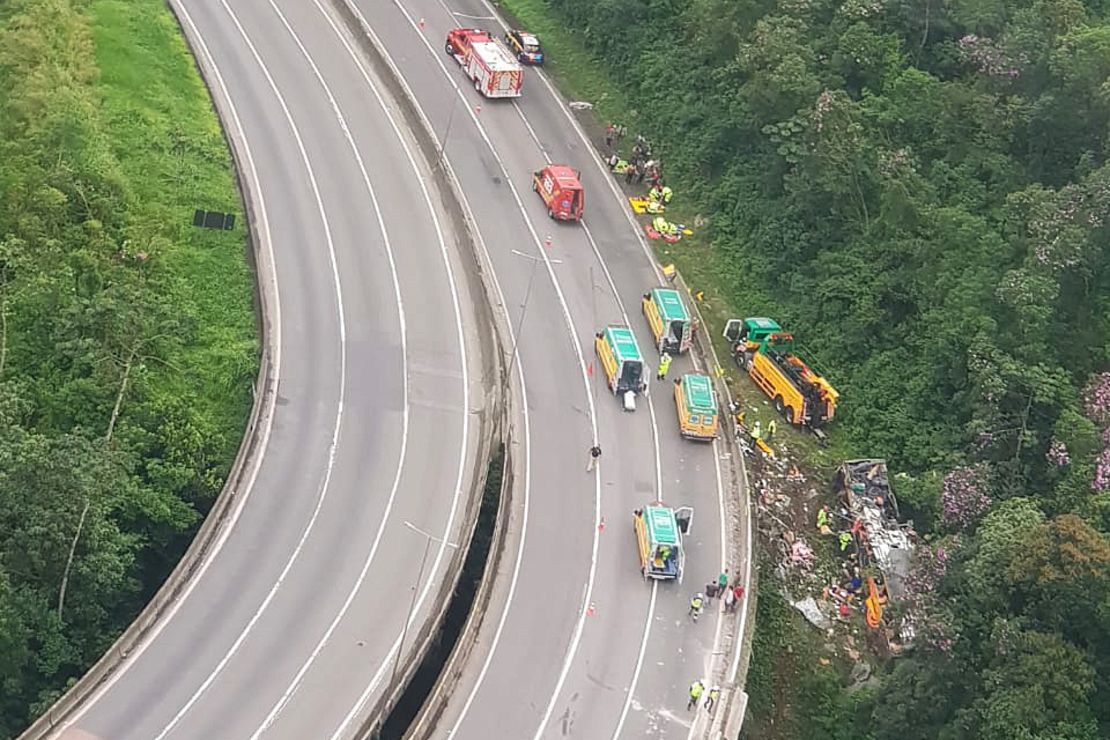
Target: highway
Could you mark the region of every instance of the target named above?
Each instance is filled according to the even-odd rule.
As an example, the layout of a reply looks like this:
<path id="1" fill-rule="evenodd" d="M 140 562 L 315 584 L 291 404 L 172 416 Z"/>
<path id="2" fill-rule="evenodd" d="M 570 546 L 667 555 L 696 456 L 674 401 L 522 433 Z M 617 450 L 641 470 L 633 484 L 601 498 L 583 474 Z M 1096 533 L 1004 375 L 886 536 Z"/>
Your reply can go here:
<path id="1" fill-rule="evenodd" d="M 726 561 L 726 474 L 720 446 L 684 441 L 678 433 L 670 382 L 652 382 L 649 401 L 632 414 L 623 412 L 598 371 L 591 374 L 594 333 L 609 323 L 628 323 L 653 368 L 653 343 L 640 310 L 640 295 L 662 281 L 623 204 L 561 102 L 533 69 L 526 72 L 524 96 L 517 101 L 483 101 L 443 47 L 447 30 L 456 26 L 500 28 L 482 0 L 351 0 L 359 18 L 395 65 L 438 138 L 467 198 L 520 342 L 519 370 L 526 411 L 523 449 L 513 451 L 526 462 L 514 500 L 508 539 L 474 649 L 431 735 L 440 739 L 696 737 L 711 722 L 706 712 L 686 712 L 687 687 L 698 677 L 715 682 L 723 673 L 732 622 L 720 617 L 716 603 L 696 625 L 686 618 L 690 597 L 725 567 L 746 572 L 746 564 Z M 694 531 L 686 542 L 688 576 L 683 584 L 650 585 L 641 578 L 631 523 L 632 510 L 658 499 L 695 508 Z M 587 194 L 586 217 L 582 225 L 553 223 L 530 187 L 531 172 L 550 161 L 579 167 Z M 586 451 L 595 437 L 604 451 L 598 477 L 585 474 Z M 681 357 L 672 366 L 672 377 L 692 369 L 691 358 Z"/>
<path id="2" fill-rule="evenodd" d="M 242 166 L 240 175 L 250 193 L 263 303 L 272 301 L 270 353 L 278 385 L 256 460 L 227 525 L 194 578 L 142 643 L 53 734 L 64 738 L 158 740 L 165 738 L 320 738 L 337 732 L 390 685 L 413 594 L 416 604 L 401 653 L 409 654 L 415 634 L 441 608 L 440 590 L 466 529 L 474 485 L 484 471 L 483 444 L 492 412 L 490 347 L 482 346 L 485 296 L 474 293 L 473 260 L 466 254 L 408 134 L 398 124 L 371 70 L 343 50 L 339 32 L 310 0 L 173 0 L 173 5 L 201 63 Z"/>

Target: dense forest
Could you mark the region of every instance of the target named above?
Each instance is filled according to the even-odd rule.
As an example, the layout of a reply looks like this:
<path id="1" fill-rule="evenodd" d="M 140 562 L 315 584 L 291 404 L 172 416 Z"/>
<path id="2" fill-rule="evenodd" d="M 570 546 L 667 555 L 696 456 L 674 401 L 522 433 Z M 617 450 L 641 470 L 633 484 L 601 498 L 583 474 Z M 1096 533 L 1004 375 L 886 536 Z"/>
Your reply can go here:
<path id="1" fill-rule="evenodd" d="M 821 709 L 833 720 L 805 728 L 805 737 L 886 740 L 1088 740 L 1110 737 L 1110 246 L 1110 2 L 1070 0 L 545 0 L 548 7 L 595 55 L 636 108 L 638 128 L 655 142 L 686 212 L 704 214 L 718 285 L 737 309 L 777 317 L 813 351 L 843 394 L 834 443 L 851 455 L 885 457 L 902 473 L 900 496 L 927 540 L 912 580 L 912 601 L 922 628 L 916 648 L 874 686 Z"/>
<path id="2" fill-rule="evenodd" d="M 172 18 L 160 0 L 6 0 L 0 3 L 0 377 L 0 737 L 14 736 L 107 648 L 167 575 L 219 490 L 238 446 L 257 365 L 251 277 L 244 252 L 244 231 L 203 232 L 190 226 L 194 206 L 239 211 L 227 149 L 206 94 Z"/>

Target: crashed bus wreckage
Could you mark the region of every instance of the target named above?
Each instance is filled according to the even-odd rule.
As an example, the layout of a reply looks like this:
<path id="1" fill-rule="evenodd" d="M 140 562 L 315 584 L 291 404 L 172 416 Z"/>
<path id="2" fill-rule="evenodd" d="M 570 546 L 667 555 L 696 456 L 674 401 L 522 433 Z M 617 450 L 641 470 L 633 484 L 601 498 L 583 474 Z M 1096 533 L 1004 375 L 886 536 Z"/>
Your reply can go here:
<path id="1" fill-rule="evenodd" d="M 904 598 L 906 591 L 905 582 L 913 563 L 916 536 L 911 526 L 900 522 L 897 502 L 884 460 L 863 459 L 843 462 L 836 475 L 834 485 L 841 502 L 842 510 L 852 521 L 852 532 L 861 569 L 875 568 L 880 575 L 874 579 L 869 579 L 865 613 L 869 628 L 876 629 L 882 624 L 885 604 Z M 905 647 L 911 644 L 914 636 L 911 614 L 898 628 L 898 636 Z"/>

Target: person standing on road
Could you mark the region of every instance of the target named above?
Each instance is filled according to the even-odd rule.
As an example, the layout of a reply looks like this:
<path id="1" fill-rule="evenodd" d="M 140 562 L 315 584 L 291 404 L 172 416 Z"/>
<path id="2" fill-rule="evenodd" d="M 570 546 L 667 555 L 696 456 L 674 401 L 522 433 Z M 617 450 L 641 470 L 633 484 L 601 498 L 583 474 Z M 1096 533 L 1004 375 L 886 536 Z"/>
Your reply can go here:
<path id="1" fill-rule="evenodd" d="M 724 594 L 724 604 L 726 613 L 731 613 L 735 611 L 736 599 L 735 594 L 733 589 L 725 589 Z"/>
<path id="2" fill-rule="evenodd" d="M 719 574 L 718 581 L 718 588 L 722 591 L 727 588 L 729 581 L 728 570 L 727 567 L 724 571 Z"/>
<path id="3" fill-rule="evenodd" d="M 699 702 L 701 696 L 704 690 L 704 685 L 700 680 L 696 680 L 690 687 L 689 692 L 689 699 L 687 707 L 688 710 L 692 710 L 696 708 Z"/>
<path id="4" fill-rule="evenodd" d="M 716 706 L 717 700 L 719 699 L 720 691 L 719 687 L 713 686 L 708 693 L 708 697 L 705 703 L 705 707 L 709 714 L 712 714 Z"/>
<path id="5" fill-rule="evenodd" d="M 672 361 L 671 356 L 666 352 L 664 352 L 661 357 L 659 365 L 657 379 L 661 381 L 665 379 L 666 376 Z"/>
<path id="6" fill-rule="evenodd" d="M 597 468 L 601 454 L 601 448 L 596 444 L 589 449 L 589 459 L 587 468 L 587 472 L 592 472 Z"/>
<path id="7" fill-rule="evenodd" d="M 689 615 L 695 617 L 699 614 L 703 607 L 703 597 L 701 593 L 697 593 L 691 600 Z"/>

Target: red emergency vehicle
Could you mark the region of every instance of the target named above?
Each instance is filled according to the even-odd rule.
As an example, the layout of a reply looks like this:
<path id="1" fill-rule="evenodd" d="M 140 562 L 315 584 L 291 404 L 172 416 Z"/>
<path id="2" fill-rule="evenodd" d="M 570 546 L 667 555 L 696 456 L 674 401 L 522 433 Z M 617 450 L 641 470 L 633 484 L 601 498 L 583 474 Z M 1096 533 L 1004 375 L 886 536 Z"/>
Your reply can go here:
<path id="1" fill-rule="evenodd" d="M 522 93 L 523 67 L 504 46 L 494 39 L 485 31 L 478 29 L 455 28 L 448 33 L 446 41 L 446 52 L 456 60 L 473 82 L 476 90 L 488 98 L 520 97 Z"/>
<path id="2" fill-rule="evenodd" d="M 579 179 L 579 173 L 566 165 L 549 165 L 534 173 L 533 188 L 545 202 L 550 217 L 559 220 L 581 220 L 584 208 L 584 192 Z"/>

